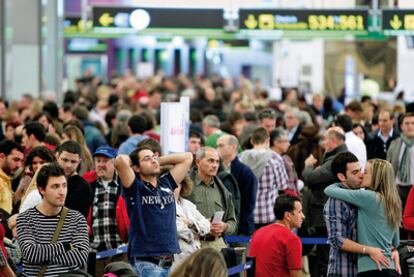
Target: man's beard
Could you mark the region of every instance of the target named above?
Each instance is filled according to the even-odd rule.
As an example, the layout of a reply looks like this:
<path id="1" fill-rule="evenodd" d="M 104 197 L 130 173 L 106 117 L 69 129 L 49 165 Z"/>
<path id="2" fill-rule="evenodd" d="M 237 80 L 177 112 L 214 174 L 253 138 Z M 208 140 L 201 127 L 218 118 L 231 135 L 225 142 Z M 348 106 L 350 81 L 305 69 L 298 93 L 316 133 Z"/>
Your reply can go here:
<path id="1" fill-rule="evenodd" d="M 11 176 L 15 173 L 13 172 L 11 172 L 11 170 L 7 162 L 6 161 L 2 168 L 3 172 L 7 174 L 5 175 Z"/>

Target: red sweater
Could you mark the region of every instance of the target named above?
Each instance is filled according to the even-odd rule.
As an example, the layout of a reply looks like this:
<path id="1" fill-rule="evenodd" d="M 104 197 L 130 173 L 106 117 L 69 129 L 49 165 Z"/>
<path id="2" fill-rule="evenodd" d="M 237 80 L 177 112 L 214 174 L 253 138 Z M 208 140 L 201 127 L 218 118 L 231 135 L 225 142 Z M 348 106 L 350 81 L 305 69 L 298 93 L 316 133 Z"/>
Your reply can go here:
<path id="1" fill-rule="evenodd" d="M 6 251 L 3 240 L 4 240 L 5 234 L 5 230 L 2 224 L 0 224 L 0 247 L 3 254 L 6 260 L 8 259 L 7 251 Z M 0 277 L 4 277 L 5 276 L 2 269 L 1 271 L 0 269 Z"/>
<path id="2" fill-rule="evenodd" d="M 414 232 L 414 189 L 413 191 L 414 186 L 411 187 L 406 203 L 406 206 L 404 210 L 403 219 L 403 228 L 411 232 Z"/>

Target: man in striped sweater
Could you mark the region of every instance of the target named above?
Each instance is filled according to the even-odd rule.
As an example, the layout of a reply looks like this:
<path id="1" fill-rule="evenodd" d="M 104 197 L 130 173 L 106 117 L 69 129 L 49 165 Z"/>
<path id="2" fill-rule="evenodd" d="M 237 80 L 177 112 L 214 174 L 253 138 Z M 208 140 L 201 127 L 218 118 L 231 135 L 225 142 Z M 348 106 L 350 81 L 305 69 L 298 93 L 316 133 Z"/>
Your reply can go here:
<path id="1" fill-rule="evenodd" d="M 64 205 L 67 192 L 67 182 L 64 170 L 56 163 L 52 163 L 42 167 L 36 179 L 39 192 L 42 196 L 42 202 L 38 205 L 20 214 L 17 218 L 17 233 L 20 246 L 22 250 L 23 266 L 23 276 L 37 276 L 43 265 L 47 266 L 44 276 L 54 276 L 84 267 L 87 261 L 89 250 L 89 241 L 86 220 L 80 213 L 74 210 L 69 210 L 67 214 L 63 225 L 56 243 L 52 243 L 52 238 L 56 229 Z"/>

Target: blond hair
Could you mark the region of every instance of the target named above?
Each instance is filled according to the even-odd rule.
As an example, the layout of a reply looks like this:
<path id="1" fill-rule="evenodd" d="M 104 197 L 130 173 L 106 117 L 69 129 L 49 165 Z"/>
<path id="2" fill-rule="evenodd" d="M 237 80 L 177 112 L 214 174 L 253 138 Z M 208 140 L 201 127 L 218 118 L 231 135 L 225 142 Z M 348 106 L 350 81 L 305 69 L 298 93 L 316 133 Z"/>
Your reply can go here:
<path id="1" fill-rule="evenodd" d="M 19 213 L 27 197 L 32 191 L 37 190 L 38 190 L 37 185 L 37 177 L 39 172 L 41 168 L 50 163 L 45 163 L 39 166 L 39 167 L 34 174 L 26 190 L 26 191 L 22 197 L 21 200 L 19 208 Z"/>
<path id="2" fill-rule="evenodd" d="M 87 146 L 86 140 L 81 130 L 77 127 L 72 125 L 67 125 L 63 130 L 63 134 L 64 134 L 71 140 L 75 141 L 79 143 L 82 149 L 81 156 L 82 161 L 80 166 L 79 175 L 83 175 L 86 172 L 88 172 L 94 169 L 94 164 L 92 155 L 88 147 Z"/>
<path id="3" fill-rule="evenodd" d="M 181 186 L 180 196 L 186 197 L 190 196 L 193 190 L 194 184 L 194 183 L 189 176 L 186 176 L 181 183 L 182 188 Z"/>
<path id="4" fill-rule="evenodd" d="M 402 218 L 402 206 L 400 198 L 395 184 L 395 180 L 394 173 L 391 163 L 385 160 L 379 159 L 373 159 L 368 161 L 371 166 L 371 174 L 372 178 L 371 180 L 370 189 L 374 191 L 379 193 L 380 198 L 384 205 L 385 214 L 388 221 L 394 229 L 398 229 Z"/>
<path id="5" fill-rule="evenodd" d="M 212 248 L 203 248 L 193 253 L 191 256 L 190 256 L 169 275 L 169 277 L 208 277 L 212 276 L 217 277 L 227 277 L 227 267 L 224 259 L 221 253 L 216 250 Z"/>

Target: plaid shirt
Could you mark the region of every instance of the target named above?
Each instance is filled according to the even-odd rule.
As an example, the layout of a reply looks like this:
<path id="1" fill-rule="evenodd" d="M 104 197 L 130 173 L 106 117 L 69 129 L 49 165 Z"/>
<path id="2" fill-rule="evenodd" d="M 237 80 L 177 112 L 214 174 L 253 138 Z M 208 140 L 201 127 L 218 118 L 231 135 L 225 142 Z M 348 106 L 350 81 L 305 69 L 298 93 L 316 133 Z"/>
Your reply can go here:
<path id="1" fill-rule="evenodd" d="M 334 198 L 329 198 L 324 208 L 324 215 L 328 232 L 328 241 L 330 245 L 328 270 L 327 274 L 330 274 L 347 277 L 352 277 L 357 276 L 357 262 L 358 258 L 357 254 L 352 253 L 341 250 L 345 239 L 349 239 L 353 241 L 357 241 L 357 209 L 353 205 Z"/>
<path id="2" fill-rule="evenodd" d="M 116 175 L 114 180 L 108 183 L 107 189 L 105 188 L 102 182 L 99 178 L 96 182 L 96 188 L 93 203 L 93 208 L 92 215 L 93 221 L 92 225 L 93 235 L 93 240 L 91 244 L 91 249 L 101 251 L 116 248 L 123 243 L 118 234 L 116 222 L 116 204 L 118 197 L 118 191 L 120 188 L 116 181 Z"/>
<path id="3" fill-rule="evenodd" d="M 287 183 L 288 177 L 285 168 L 284 162 L 282 157 L 278 154 L 272 153 L 266 165 L 262 174 L 258 180 L 258 187 L 256 199 L 256 206 L 254 210 L 254 220 L 255 224 L 265 224 L 273 222 L 275 220 L 275 216 L 273 210 L 274 204 L 276 199 L 278 195 L 278 190 L 285 190 L 287 187 Z"/>

